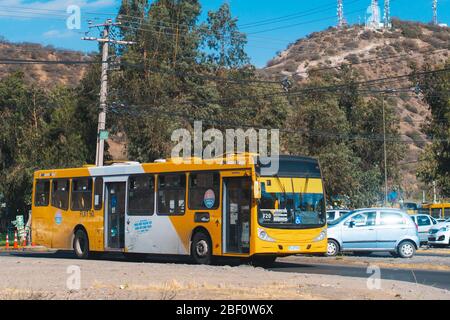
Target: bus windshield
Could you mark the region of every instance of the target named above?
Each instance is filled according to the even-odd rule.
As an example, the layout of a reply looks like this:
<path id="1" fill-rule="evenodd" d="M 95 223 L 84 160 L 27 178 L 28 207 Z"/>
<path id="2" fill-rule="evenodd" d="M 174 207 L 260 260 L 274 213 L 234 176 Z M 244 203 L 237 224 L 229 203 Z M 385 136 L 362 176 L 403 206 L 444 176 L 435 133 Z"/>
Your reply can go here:
<path id="1" fill-rule="evenodd" d="M 258 219 L 260 226 L 275 228 L 290 228 L 295 229 L 316 227 L 325 225 L 326 215 L 324 196 L 323 192 L 320 192 L 321 188 L 318 188 L 317 183 L 321 183 L 321 179 L 285 178 L 268 179 L 261 183 L 261 198 L 259 204 Z M 310 186 L 308 188 L 308 182 L 310 182 Z"/>

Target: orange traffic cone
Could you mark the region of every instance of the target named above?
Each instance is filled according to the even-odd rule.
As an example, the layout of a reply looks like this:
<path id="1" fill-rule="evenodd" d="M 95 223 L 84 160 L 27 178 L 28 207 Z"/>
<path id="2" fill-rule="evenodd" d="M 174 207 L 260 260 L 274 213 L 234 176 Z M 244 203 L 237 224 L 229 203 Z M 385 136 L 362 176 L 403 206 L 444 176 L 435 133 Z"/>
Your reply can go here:
<path id="1" fill-rule="evenodd" d="M 15 231 L 14 238 L 14 249 L 18 249 L 18 244 L 17 235 L 17 231 Z"/>
<path id="2" fill-rule="evenodd" d="M 9 249 L 9 237 L 7 232 L 6 237 L 6 241 L 5 248 L 8 249 Z"/>
<path id="3" fill-rule="evenodd" d="M 26 237 L 24 235 L 22 243 L 22 247 L 26 247 L 27 243 Z"/>

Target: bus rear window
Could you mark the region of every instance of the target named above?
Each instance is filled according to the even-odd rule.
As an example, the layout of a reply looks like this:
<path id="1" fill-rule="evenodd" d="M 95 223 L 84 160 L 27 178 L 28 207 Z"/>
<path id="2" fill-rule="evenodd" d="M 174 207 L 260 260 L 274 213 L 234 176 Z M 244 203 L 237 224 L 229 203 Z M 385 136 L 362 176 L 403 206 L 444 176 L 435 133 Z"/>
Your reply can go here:
<path id="1" fill-rule="evenodd" d="M 40 207 L 44 206 L 48 206 L 49 202 L 50 186 L 50 181 L 48 180 L 39 180 L 36 182 L 35 191 L 35 206 Z"/>

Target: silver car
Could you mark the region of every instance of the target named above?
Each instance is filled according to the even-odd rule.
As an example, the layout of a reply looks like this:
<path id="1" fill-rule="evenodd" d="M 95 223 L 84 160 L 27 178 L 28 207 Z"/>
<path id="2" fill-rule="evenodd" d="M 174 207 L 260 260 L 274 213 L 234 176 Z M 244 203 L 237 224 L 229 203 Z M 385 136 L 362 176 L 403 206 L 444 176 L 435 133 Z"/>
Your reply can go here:
<path id="1" fill-rule="evenodd" d="M 332 210 L 327 210 L 327 221 L 333 221 L 337 219 L 343 215 L 349 212 L 351 210 L 338 209 L 334 209 Z"/>
<path id="2" fill-rule="evenodd" d="M 328 255 L 332 256 L 336 255 L 340 252 L 356 252 L 369 254 L 374 251 L 385 251 L 390 253 L 395 256 L 399 256 L 403 258 L 410 258 L 414 256 L 415 252 L 420 245 L 417 226 L 409 215 L 405 212 L 398 209 L 386 208 L 369 208 L 365 209 L 360 209 L 347 213 L 335 221 L 329 222 L 327 231 L 328 235 Z"/>

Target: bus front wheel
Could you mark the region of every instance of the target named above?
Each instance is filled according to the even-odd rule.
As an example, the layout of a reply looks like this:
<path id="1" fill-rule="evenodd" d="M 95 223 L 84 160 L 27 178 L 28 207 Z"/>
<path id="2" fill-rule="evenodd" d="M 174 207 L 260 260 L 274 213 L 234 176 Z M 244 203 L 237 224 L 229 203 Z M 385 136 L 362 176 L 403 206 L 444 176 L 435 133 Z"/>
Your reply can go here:
<path id="1" fill-rule="evenodd" d="M 212 248 L 211 241 L 208 235 L 201 231 L 195 233 L 192 239 L 191 248 L 191 256 L 193 261 L 197 264 L 202 264 L 207 265 L 211 264 L 212 260 Z"/>
<path id="2" fill-rule="evenodd" d="M 88 237 L 85 231 L 81 229 L 80 229 L 75 232 L 75 234 L 73 244 L 73 248 L 76 256 L 81 259 L 87 259 L 89 256 L 89 242 Z"/>

